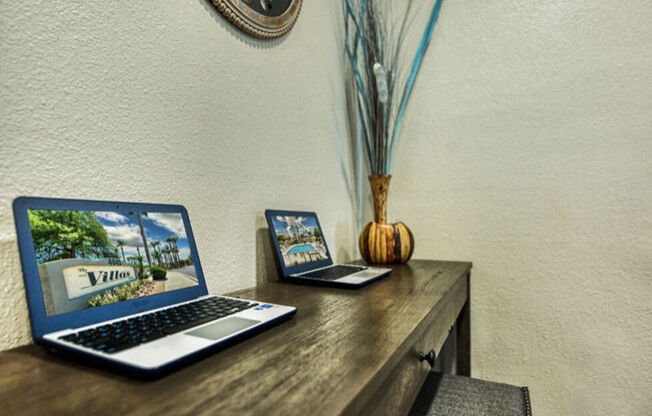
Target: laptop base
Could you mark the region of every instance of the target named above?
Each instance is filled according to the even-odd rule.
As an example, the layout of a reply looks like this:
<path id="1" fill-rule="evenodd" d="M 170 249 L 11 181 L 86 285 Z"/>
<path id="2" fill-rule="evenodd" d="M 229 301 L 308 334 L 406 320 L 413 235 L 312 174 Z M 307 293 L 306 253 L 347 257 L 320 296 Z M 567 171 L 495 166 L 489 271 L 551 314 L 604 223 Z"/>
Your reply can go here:
<path id="1" fill-rule="evenodd" d="M 153 369 L 145 369 L 133 366 L 120 362 L 107 359 L 90 354 L 85 354 L 74 348 L 69 348 L 62 342 L 54 342 L 44 339 L 36 342 L 46 347 L 50 354 L 68 361 L 89 366 L 123 376 L 146 381 L 159 379 L 183 367 L 201 360 L 219 351 L 223 350 L 270 328 L 278 325 L 288 320 L 296 314 L 296 309 L 292 312 L 264 322 L 246 331 L 211 345 L 163 366 Z"/>
<path id="2" fill-rule="evenodd" d="M 349 289 L 359 289 L 388 275 L 392 270 L 387 268 L 387 272 L 378 275 L 374 277 L 367 278 L 358 282 L 344 282 L 340 279 L 336 280 L 329 280 L 310 278 L 299 276 L 289 276 L 284 279 L 290 282 L 307 285 L 329 287 L 335 287 Z M 347 279 L 345 277 L 341 279 Z"/>

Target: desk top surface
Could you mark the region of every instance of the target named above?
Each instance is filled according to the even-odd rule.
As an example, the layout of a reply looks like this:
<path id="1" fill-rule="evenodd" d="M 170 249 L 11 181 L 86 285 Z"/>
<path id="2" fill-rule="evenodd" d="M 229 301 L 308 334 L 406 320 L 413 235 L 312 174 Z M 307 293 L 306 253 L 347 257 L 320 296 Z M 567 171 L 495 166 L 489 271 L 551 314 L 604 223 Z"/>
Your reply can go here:
<path id="1" fill-rule="evenodd" d="M 352 401 L 362 399 L 369 386 L 379 382 L 383 369 L 392 368 L 407 338 L 460 279 L 471 269 L 471 263 L 413 260 L 406 265 L 394 266 L 391 275 L 358 290 L 307 286 L 276 282 L 232 294 L 243 298 L 296 306 L 299 310 L 292 319 L 170 375 L 152 382 L 139 381 L 69 362 L 49 355 L 43 348 L 32 345 L 0 353 L 0 403 L 9 405 L 9 414 L 130 414 L 184 414 L 335 415 L 343 413 Z"/>

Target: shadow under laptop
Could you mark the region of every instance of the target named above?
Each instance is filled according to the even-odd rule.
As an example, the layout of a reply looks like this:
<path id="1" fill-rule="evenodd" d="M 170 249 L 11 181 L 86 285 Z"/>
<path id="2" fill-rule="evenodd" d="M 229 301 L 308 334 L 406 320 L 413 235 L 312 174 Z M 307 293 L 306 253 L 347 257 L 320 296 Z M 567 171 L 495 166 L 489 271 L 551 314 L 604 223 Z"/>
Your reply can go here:
<path id="1" fill-rule="evenodd" d="M 25 368 L 18 368 L 11 373 L 19 377 L 23 377 L 30 382 L 21 383 L 22 386 L 32 385 L 40 389 L 48 383 L 43 383 L 35 382 L 40 374 L 51 376 L 59 368 L 61 372 L 69 373 L 72 370 L 80 372 L 76 380 L 83 380 L 83 383 L 92 382 L 91 378 L 99 378 L 106 382 L 107 378 L 125 383 L 138 384 L 157 379 L 155 378 L 137 378 L 131 377 L 117 370 L 95 362 L 90 362 L 78 356 L 70 357 L 55 352 L 45 348 L 41 348 L 35 345 L 27 345 L 5 352 L 5 356 L 13 362 L 22 364 Z M 29 360 L 11 360 L 14 355 L 29 357 Z M 48 367 L 48 371 L 44 371 L 44 367 Z M 35 369 L 38 374 L 34 374 Z"/>

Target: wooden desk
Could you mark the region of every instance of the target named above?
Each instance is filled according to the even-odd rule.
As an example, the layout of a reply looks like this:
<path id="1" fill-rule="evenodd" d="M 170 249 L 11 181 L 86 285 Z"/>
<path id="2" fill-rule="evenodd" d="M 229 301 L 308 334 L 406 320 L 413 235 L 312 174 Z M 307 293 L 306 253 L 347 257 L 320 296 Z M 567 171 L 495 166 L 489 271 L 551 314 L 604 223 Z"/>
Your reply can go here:
<path id="1" fill-rule="evenodd" d="M 396 266 L 391 275 L 362 289 L 354 290 L 305 286 L 276 282 L 237 292 L 238 297 L 298 306 L 298 314 L 289 321 L 157 381 L 144 382 L 77 365 L 49 355 L 40 347 L 34 345 L 0 353 L 0 411 L 5 415 L 21 414 L 36 415 L 74 414 L 95 415 L 275 415 L 401 415 L 408 411 L 429 370 L 428 364 L 418 360 L 418 352 L 439 351 L 453 324 L 457 322 L 457 353 L 458 373 L 470 375 L 470 325 L 469 283 L 471 263 L 413 260 L 408 265 Z"/>

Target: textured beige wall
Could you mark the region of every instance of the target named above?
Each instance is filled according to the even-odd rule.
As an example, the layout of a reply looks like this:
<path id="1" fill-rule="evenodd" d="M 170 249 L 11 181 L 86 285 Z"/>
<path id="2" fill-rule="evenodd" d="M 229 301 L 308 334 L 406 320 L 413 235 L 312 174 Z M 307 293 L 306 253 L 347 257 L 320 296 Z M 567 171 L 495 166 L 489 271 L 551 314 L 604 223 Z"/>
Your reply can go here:
<path id="1" fill-rule="evenodd" d="M 445 1 L 440 22 L 411 103 L 397 153 L 389 205 L 390 218 L 401 219 L 413 228 L 417 242 L 415 257 L 473 261 L 473 361 L 474 376 L 531 386 L 536 415 L 647 415 L 652 413 L 650 364 L 652 275 L 652 162 L 652 4 L 645 0 L 536 2 L 522 0 L 468 1 Z M 349 189 L 349 149 L 346 143 L 336 45 L 331 37 L 334 15 L 331 2 L 305 1 L 300 20 L 290 36 L 271 45 L 250 41 L 231 30 L 202 0 L 190 2 L 118 2 L 89 4 L 85 2 L 0 2 L 0 265 L 3 269 L 0 296 L 0 350 L 30 341 L 10 203 L 18 194 L 179 202 L 188 206 L 211 291 L 218 292 L 254 285 L 261 268 L 256 262 L 263 208 L 284 206 L 318 210 L 339 260 L 356 257 Z"/>
<path id="2" fill-rule="evenodd" d="M 189 209 L 209 290 L 218 293 L 253 286 L 264 270 L 260 260 L 264 208 L 291 208 L 317 210 L 334 253 L 341 262 L 355 257 L 351 199 L 348 192 L 350 153 L 345 137 L 344 114 L 335 110 L 343 97 L 338 62 L 339 53 L 333 35 L 334 10 L 322 2 L 305 2 L 300 18 L 291 35 L 280 41 L 265 44 L 240 35 L 205 0 L 186 2 L 0 2 L 0 266 L 2 270 L 0 298 L 0 350 L 29 342 L 29 329 L 10 201 L 17 195 L 29 195 L 181 203 Z"/>
<path id="3" fill-rule="evenodd" d="M 445 1 L 437 30 L 415 90 L 397 152 L 389 200 L 389 217 L 405 221 L 414 231 L 416 242 L 415 257 L 473 260 L 473 376 L 531 386 L 535 415 L 652 415 L 652 101 L 652 1 L 554 1 L 496 0 L 492 1 Z"/>

